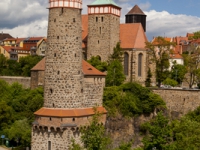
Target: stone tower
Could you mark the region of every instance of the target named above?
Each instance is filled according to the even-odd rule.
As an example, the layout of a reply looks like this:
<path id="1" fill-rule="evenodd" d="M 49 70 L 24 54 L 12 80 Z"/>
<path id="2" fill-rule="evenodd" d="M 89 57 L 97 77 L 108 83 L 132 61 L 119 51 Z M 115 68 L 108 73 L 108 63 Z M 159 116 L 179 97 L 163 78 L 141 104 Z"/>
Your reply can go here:
<path id="1" fill-rule="evenodd" d="M 80 143 L 79 130 L 80 126 L 87 126 L 91 118 L 94 113 L 93 108 L 95 104 L 89 101 L 84 94 L 84 80 L 82 64 L 82 52 L 81 41 L 82 43 L 81 35 L 82 33 L 81 18 L 82 0 L 77 0 L 73 1 L 69 0 L 49 0 L 49 18 L 46 55 L 45 70 L 44 95 L 44 107 L 35 112 L 36 119 L 33 123 L 32 134 L 32 150 L 41 150 L 45 149 L 52 150 L 65 150 L 69 148 L 72 139 Z M 102 101 L 96 110 L 106 113 L 106 110 L 102 107 Z M 103 119 L 105 121 L 105 114 Z"/>
<path id="2" fill-rule="evenodd" d="M 88 6 L 88 42 L 87 55 L 87 59 L 89 59 L 93 56 L 97 56 L 98 55 L 102 61 L 104 61 L 108 60 L 109 55 L 113 53 L 113 49 L 119 41 L 120 20 L 121 8 L 114 3 L 113 0 L 96 0 L 96 1 L 89 5 Z"/>
<path id="3" fill-rule="evenodd" d="M 141 23 L 145 32 L 146 32 L 146 16 L 142 10 L 137 6 L 139 5 L 135 5 L 125 16 L 126 19 L 125 20 L 126 23 Z"/>

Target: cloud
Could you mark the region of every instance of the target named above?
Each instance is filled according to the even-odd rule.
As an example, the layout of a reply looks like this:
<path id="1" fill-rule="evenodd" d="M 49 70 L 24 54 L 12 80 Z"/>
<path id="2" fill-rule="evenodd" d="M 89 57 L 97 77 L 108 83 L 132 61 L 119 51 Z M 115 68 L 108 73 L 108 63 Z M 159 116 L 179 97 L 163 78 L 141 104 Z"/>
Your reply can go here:
<path id="1" fill-rule="evenodd" d="M 9 32 L 12 36 L 16 37 L 39 36 L 47 36 L 48 14 L 48 9 L 46 9 L 49 0 L 0 0 L 0 16 L 1 20 L 0 25 L 0 32 Z M 200 18 L 194 16 L 190 16 L 182 14 L 177 15 L 168 13 L 167 11 L 158 12 L 155 10 L 150 10 L 152 4 L 148 2 L 144 3 L 139 3 L 139 0 L 115 0 L 116 3 L 122 8 L 121 13 L 122 14 L 120 19 L 121 23 L 125 23 L 125 16 L 135 4 L 138 4 L 139 6 L 144 12 L 147 16 L 147 31 L 146 33 L 149 40 L 151 40 L 153 36 L 171 36 L 169 37 L 178 36 L 185 36 L 187 32 L 194 32 L 200 30 Z M 85 14 L 87 13 L 87 5 L 91 4 L 95 0 L 83 0 L 83 8 L 82 13 Z"/>
<path id="2" fill-rule="evenodd" d="M 186 36 L 186 33 L 190 32 L 188 33 L 194 32 L 200 30 L 200 18 L 199 18 L 195 16 L 190 16 L 182 14 L 174 15 L 176 14 L 170 14 L 170 13 L 166 11 L 158 12 L 154 10 L 152 10 L 148 12 L 144 12 L 147 14 L 147 35 L 149 40 L 150 40 L 154 37 L 152 36 L 166 36 L 170 37 L 181 36 Z"/>

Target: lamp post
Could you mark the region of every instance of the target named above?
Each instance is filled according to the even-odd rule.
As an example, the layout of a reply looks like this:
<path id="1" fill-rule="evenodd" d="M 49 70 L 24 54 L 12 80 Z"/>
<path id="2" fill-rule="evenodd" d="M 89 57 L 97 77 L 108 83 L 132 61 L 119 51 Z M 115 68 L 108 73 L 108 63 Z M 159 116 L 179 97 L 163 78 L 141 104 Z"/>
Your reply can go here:
<path id="1" fill-rule="evenodd" d="M 131 63 L 130 76 L 130 82 L 134 81 L 133 80 L 132 78 L 133 70 L 133 51 L 136 49 L 134 48 L 130 51 L 132 51 L 131 56 Z"/>

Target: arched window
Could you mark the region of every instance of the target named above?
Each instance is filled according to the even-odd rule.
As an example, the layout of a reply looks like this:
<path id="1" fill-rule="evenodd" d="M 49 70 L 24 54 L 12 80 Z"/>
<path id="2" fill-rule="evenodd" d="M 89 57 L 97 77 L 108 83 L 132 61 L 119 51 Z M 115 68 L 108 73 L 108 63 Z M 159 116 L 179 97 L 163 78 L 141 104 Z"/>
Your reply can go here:
<path id="1" fill-rule="evenodd" d="M 141 52 L 138 56 L 138 76 L 140 76 L 141 78 L 142 74 L 142 60 L 143 54 Z"/>
<path id="2" fill-rule="evenodd" d="M 129 74 L 129 70 L 128 72 L 129 68 L 129 57 L 128 53 L 125 52 L 124 55 L 124 74 L 127 75 Z"/>

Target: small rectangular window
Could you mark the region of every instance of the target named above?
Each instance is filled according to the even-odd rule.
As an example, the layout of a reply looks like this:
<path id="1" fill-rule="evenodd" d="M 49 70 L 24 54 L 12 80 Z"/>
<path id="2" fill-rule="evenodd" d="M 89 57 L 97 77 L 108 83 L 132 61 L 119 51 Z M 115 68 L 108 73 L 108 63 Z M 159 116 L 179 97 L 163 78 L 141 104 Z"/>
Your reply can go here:
<path id="1" fill-rule="evenodd" d="M 102 16 L 101 19 L 102 23 L 104 19 Z"/>
<path id="2" fill-rule="evenodd" d="M 96 22 L 98 22 L 98 17 L 96 17 Z"/>
<path id="3" fill-rule="evenodd" d="M 51 141 L 48 141 L 48 150 L 51 150 Z"/>

